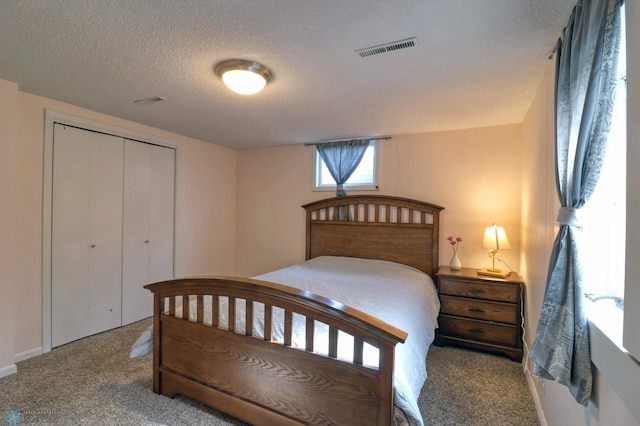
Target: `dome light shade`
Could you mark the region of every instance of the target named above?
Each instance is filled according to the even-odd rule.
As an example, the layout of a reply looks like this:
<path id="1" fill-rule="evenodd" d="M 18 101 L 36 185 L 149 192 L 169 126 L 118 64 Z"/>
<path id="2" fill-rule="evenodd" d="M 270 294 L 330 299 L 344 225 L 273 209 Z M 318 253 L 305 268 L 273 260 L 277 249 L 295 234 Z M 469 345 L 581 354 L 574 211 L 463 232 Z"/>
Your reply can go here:
<path id="1" fill-rule="evenodd" d="M 218 63 L 215 67 L 216 74 L 220 76 L 225 84 L 232 90 L 237 93 L 245 95 L 249 95 L 254 94 L 262 90 L 267 83 L 271 80 L 272 75 L 269 69 L 262 65 L 253 61 L 237 59 L 233 59 Z"/>
<path id="2" fill-rule="evenodd" d="M 222 76 L 224 83 L 232 90 L 240 94 L 248 95 L 256 93 L 263 89 L 266 84 L 266 80 L 261 76 L 250 71 L 238 70 L 231 70 L 224 73 Z"/>

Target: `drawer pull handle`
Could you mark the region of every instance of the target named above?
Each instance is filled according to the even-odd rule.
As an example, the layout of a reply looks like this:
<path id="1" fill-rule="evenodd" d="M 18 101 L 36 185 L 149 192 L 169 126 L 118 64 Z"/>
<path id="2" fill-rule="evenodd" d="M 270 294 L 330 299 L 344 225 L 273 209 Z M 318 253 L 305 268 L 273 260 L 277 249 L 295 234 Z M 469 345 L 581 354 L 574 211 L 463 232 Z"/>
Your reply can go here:
<path id="1" fill-rule="evenodd" d="M 468 308 L 468 311 L 473 312 L 481 313 L 485 313 L 485 311 L 484 309 L 471 307 L 472 308 Z"/>
<path id="2" fill-rule="evenodd" d="M 479 328 L 468 328 L 468 331 L 472 333 L 476 333 L 483 334 L 484 332 L 484 330 Z"/>
<path id="3" fill-rule="evenodd" d="M 485 290 L 481 289 L 470 288 L 468 291 L 471 293 L 485 293 Z"/>

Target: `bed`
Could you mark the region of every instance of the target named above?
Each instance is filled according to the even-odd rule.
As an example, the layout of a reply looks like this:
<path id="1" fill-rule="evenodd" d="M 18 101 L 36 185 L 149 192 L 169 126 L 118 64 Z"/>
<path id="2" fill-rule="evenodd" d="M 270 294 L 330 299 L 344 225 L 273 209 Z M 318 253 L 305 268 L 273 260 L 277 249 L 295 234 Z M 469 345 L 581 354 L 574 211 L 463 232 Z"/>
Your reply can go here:
<path id="1" fill-rule="evenodd" d="M 181 278 L 145 286 L 154 293 L 153 350 L 153 392 L 171 397 L 180 394 L 199 401 L 255 425 L 365 425 L 422 424 L 416 400 L 426 376 L 424 361 L 428 347 L 433 340 L 439 306 L 433 283 L 438 261 L 439 206 L 399 197 L 357 195 L 320 200 L 303 206 L 306 211 L 306 262 L 253 278 L 223 277 Z M 406 274 L 420 296 L 404 295 L 399 285 Z M 356 274 L 360 284 L 350 284 Z"/>

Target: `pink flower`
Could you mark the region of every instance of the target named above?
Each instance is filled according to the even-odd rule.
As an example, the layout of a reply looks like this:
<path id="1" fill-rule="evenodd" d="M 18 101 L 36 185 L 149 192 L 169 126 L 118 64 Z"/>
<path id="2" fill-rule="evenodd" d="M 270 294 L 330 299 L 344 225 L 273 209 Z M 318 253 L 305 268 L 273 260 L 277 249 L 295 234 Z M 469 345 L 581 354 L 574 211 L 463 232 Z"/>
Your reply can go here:
<path id="1" fill-rule="evenodd" d="M 452 247 L 454 253 L 456 253 L 459 247 L 459 244 L 463 241 L 462 238 L 458 237 L 449 236 L 447 239 L 450 243 Z"/>

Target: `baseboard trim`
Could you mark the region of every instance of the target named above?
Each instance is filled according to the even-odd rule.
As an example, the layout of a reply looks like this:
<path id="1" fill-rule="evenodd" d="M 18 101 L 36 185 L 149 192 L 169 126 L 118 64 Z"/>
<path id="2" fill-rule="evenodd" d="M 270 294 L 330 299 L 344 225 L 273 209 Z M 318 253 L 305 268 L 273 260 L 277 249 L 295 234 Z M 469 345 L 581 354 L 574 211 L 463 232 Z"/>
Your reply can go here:
<path id="1" fill-rule="evenodd" d="M 540 424 L 540 426 L 548 426 L 541 403 L 536 386 L 535 385 L 534 378 L 529 369 L 525 367 L 525 371 L 524 371 L 527 382 L 534 401 L 534 403 Z"/>
<path id="2" fill-rule="evenodd" d="M 43 351 L 43 347 L 37 347 L 17 354 L 15 354 L 14 358 L 14 362 L 17 363 L 28 359 L 37 356 L 42 355 Z"/>
<path id="3" fill-rule="evenodd" d="M 0 378 L 2 378 L 16 373 L 17 371 L 17 366 L 15 363 L 4 367 L 0 367 Z"/>

